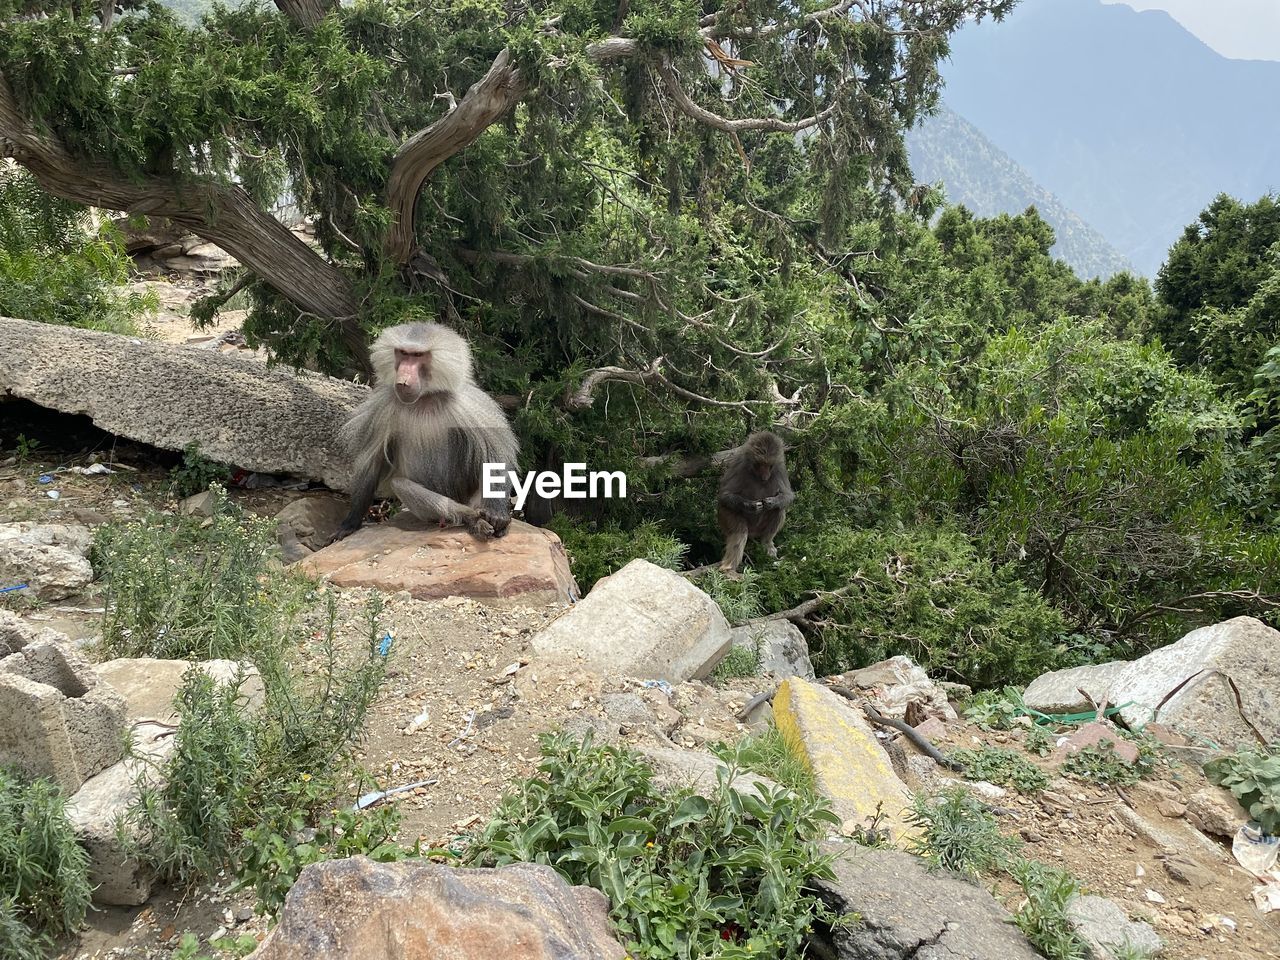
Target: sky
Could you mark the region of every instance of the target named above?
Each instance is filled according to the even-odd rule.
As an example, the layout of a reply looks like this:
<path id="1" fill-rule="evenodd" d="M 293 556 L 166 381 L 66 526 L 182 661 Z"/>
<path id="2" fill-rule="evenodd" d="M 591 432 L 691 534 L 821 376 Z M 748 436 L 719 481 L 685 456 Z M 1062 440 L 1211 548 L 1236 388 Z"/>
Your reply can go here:
<path id="1" fill-rule="evenodd" d="M 1110 3 L 1122 2 L 1137 10 L 1159 9 L 1166 11 L 1190 31 L 1219 53 L 1234 59 L 1259 59 L 1280 60 L 1280 0 L 1104 0 Z"/>

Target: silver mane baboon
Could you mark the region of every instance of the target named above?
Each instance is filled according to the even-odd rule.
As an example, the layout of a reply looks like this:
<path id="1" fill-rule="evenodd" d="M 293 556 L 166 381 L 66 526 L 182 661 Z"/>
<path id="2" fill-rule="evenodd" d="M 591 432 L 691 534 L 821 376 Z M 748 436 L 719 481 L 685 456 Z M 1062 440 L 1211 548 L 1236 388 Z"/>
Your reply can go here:
<path id="1" fill-rule="evenodd" d="M 372 393 L 353 414 L 340 433 L 340 441 L 354 461 L 350 511 L 333 539 L 339 540 L 359 529 L 382 481 L 387 478 L 395 495 L 415 517 L 444 526 L 465 525 L 477 538 L 501 537 L 511 523 L 507 490 L 507 470 L 515 468 L 519 445 L 499 405 L 474 383 L 470 348 L 462 336 L 436 323 L 408 323 L 389 328 L 378 337 L 369 353 L 375 377 Z M 484 498 L 483 464 L 501 464 L 500 496 Z"/>
<path id="2" fill-rule="evenodd" d="M 795 500 L 786 469 L 784 443 L 777 435 L 766 431 L 752 433 L 744 444 L 733 451 L 726 462 L 717 493 L 717 519 L 726 541 L 725 552 L 719 568 L 725 572 L 736 572 L 742 561 L 747 539 L 752 538 L 761 540 L 769 557 L 778 556 L 773 540 L 785 522 L 786 508 Z"/>

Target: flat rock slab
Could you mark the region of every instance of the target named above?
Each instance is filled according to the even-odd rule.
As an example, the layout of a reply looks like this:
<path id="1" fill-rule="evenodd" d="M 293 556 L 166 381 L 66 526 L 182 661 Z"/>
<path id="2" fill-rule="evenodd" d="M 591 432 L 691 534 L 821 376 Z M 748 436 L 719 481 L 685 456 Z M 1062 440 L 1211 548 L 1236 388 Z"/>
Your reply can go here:
<path id="1" fill-rule="evenodd" d="M 831 938 L 841 960 L 1037 960 L 1040 956 L 1013 923 L 1010 915 L 986 890 L 944 870 L 930 871 L 923 860 L 902 852 L 827 843 L 822 852 L 836 854 L 833 880 L 817 880 L 818 894 L 843 917 L 856 913 L 861 922 L 838 925 Z"/>
<path id="2" fill-rule="evenodd" d="M 203 350 L 151 342 L 118 335 L 0 317 L 0 391 L 64 413 L 88 415 L 102 430 L 173 451 L 198 442 L 202 456 L 257 472 L 290 474 L 315 479 L 337 489 L 346 489 L 350 465 L 334 443 L 338 429 L 367 392 L 365 387 L 316 374 L 296 375 L 288 369 Z"/>
<path id="3" fill-rule="evenodd" d="M 600 674 L 664 680 L 675 683 L 707 677 L 731 646 L 730 627 L 714 600 L 678 574 L 638 558 L 596 584 L 587 597 L 532 637 L 532 650 L 544 661 L 573 665 Z"/>
<path id="4" fill-rule="evenodd" d="M 288 894 L 277 925 L 251 956 L 254 960 L 391 960 L 621 960 L 627 955 L 610 930 L 607 901 L 602 893 L 587 887 L 571 887 L 549 866 L 521 863 L 497 869 L 461 869 L 415 860 L 383 865 L 359 856 L 307 866 Z"/>
<path id="5" fill-rule="evenodd" d="M 301 570 L 339 587 L 375 589 L 390 593 L 405 591 L 419 600 L 461 595 L 483 600 L 516 600 L 532 603 L 568 603 L 577 598 L 577 590 L 562 543 L 554 533 L 514 520 L 504 538 L 483 541 L 461 528 L 438 529 L 403 514 L 385 523 L 365 526 L 346 539 L 313 553 L 298 564 Z"/>
<path id="6" fill-rule="evenodd" d="M 1032 682 L 1024 691 L 1023 700 L 1027 707 L 1046 713 L 1055 714 L 1078 713 L 1094 709 L 1094 703 L 1099 703 L 1111 693 L 1115 681 L 1130 665 L 1129 661 L 1114 661 L 1105 663 L 1064 669 L 1044 674 Z M 1113 697 L 1109 702 L 1114 706 L 1117 701 Z M 1088 697 L 1094 698 L 1092 704 Z"/>
<path id="7" fill-rule="evenodd" d="M 1123 909 L 1111 900 L 1096 895 L 1076 896 L 1067 906 L 1067 915 L 1076 931 L 1089 945 L 1099 960 L 1113 960 L 1119 952 L 1137 950 L 1144 956 L 1157 956 L 1163 949 L 1164 943 L 1149 924 L 1130 920 Z"/>
<path id="8" fill-rule="evenodd" d="M 773 702 L 774 719 L 779 731 L 814 774 L 817 791 L 831 801 L 833 811 L 842 819 L 846 834 L 859 827 L 867 827 L 878 811 L 886 817 L 879 827 L 887 829 L 896 843 L 912 834 L 904 817 L 910 805 L 909 791 L 895 773 L 887 755 L 864 716 L 835 693 L 821 685 L 793 677 L 781 683 Z"/>

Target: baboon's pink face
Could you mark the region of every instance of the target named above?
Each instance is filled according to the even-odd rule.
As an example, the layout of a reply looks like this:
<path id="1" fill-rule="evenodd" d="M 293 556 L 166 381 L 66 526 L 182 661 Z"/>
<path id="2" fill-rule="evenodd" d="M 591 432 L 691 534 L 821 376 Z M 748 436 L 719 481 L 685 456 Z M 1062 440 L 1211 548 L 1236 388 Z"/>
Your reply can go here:
<path id="1" fill-rule="evenodd" d="M 431 352 L 400 349 L 395 350 L 396 367 L 396 382 L 395 387 L 398 398 L 403 402 L 409 403 L 416 402 L 428 390 L 431 376 Z"/>

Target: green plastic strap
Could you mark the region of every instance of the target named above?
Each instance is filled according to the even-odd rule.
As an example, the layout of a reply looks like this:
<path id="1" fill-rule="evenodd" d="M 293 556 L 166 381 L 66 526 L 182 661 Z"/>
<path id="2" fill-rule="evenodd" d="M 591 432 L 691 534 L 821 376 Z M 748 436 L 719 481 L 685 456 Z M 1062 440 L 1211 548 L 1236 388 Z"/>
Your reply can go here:
<path id="1" fill-rule="evenodd" d="M 1037 719 L 1037 722 L 1052 723 L 1061 725 L 1077 723 L 1097 719 L 1097 711 L 1089 711 L 1067 714 L 1046 714 L 1023 705 L 1017 711 L 1022 715 L 1030 716 Z M 1138 705 L 1133 700 L 1117 706 L 1107 708 L 1104 712 L 1105 717 L 1114 716 L 1126 707 Z"/>

